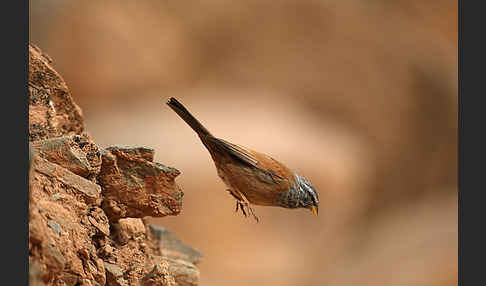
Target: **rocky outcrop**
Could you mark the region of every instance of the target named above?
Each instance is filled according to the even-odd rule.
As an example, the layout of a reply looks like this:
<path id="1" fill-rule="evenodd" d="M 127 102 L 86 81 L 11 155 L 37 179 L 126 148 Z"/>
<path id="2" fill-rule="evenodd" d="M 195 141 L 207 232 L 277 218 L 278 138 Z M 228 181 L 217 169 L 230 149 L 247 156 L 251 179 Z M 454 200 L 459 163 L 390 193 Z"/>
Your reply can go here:
<path id="1" fill-rule="evenodd" d="M 29 45 L 29 127 L 29 140 L 34 141 L 67 135 L 81 134 L 85 130 L 85 126 L 82 115 L 82 111 L 74 102 L 65 82 L 59 74 L 55 71 L 51 65 L 52 61 L 49 57 L 41 52 L 40 49 L 33 45 Z"/>
<path id="2" fill-rule="evenodd" d="M 174 179 L 181 173 L 177 170 L 153 161 L 154 150 L 149 148 L 141 147 L 114 146 L 102 151 L 102 168 L 97 180 L 103 188 L 104 197 L 103 208 L 112 221 L 127 217 L 139 217 L 152 216 L 157 217 L 169 215 L 176 215 L 181 211 L 183 191 L 175 184 Z"/>
<path id="3" fill-rule="evenodd" d="M 175 169 L 153 161 L 154 150 L 146 147 L 114 146 L 103 149 L 96 145 L 86 132 L 81 110 L 74 102 L 64 81 L 51 65 L 52 61 L 37 48 L 29 44 L 29 90 L 30 94 L 29 119 L 30 165 L 29 220 L 29 285 L 198 285 L 199 271 L 195 265 L 200 261 L 202 256 L 199 252 L 184 244 L 166 229 L 147 224 L 141 219 L 147 216 L 160 217 L 178 214 L 182 208 L 182 191 L 174 179 L 181 173 Z"/>
<path id="4" fill-rule="evenodd" d="M 55 162 L 62 167 L 67 169 L 77 175 L 93 180 L 100 171 L 101 167 L 101 155 L 100 150 L 94 142 L 85 134 L 83 135 L 76 135 L 66 136 L 43 140 L 35 141 L 31 144 L 33 151 L 37 151 L 41 156 L 51 162 Z"/>

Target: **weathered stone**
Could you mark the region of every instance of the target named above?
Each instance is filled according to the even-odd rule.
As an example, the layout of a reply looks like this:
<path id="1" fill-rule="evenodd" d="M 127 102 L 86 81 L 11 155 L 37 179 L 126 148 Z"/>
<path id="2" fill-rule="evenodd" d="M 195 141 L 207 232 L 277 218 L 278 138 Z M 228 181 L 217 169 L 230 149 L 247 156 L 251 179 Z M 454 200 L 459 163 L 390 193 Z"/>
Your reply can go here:
<path id="1" fill-rule="evenodd" d="M 198 285 L 200 274 L 199 269 L 193 264 L 187 261 L 180 259 L 173 260 L 169 259 L 169 271 L 176 281 L 177 285 L 182 286 L 194 286 Z"/>
<path id="2" fill-rule="evenodd" d="M 159 248 L 162 256 L 174 259 L 181 259 L 189 261 L 195 264 L 199 263 L 202 260 L 203 256 L 199 251 L 181 242 L 180 239 L 164 227 L 155 225 L 149 224 L 149 229 L 151 234 L 155 240 L 157 240 Z"/>
<path id="3" fill-rule="evenodd" d="M 84 178 L 79 176 L 64 168 L 56 164 L 50 162 L 40 157 L 36 157 L 36 161 L 34 167 L 36 171 L 61 182 L 76 192 L 81 195 L 87 204 L 101 204 L 101 190 L 100 186 Z"/>
<path id="4" fill-rule="evenodd" d="M 46 284 L 42 281 L 42 276 L 41 269 L 39 264 L 29 259 L 29 286 L 42 286 Z"/>
<path id="5" fill-rule="evenodd" d="M 122 286 L 129 285 L 127 281 L 123 278 L 123 270 L 118 265 L 105 262 L 104 265 L 106 272 L 106 281 L 107 285 L 118 286 Z"/>
<path id="6" fill-rule="evenodd" d="M 56 221 L 52 220 L 48 220 L 47 224 L 58 234 L 60 234 L 62 232 L 62 228 Z"/>
<path id="7" fill-rule="evenodd" d="M 169 215 L 175 215 L 179 214 L 182 207 L 182 199 L 183 193 L 178 185 L 174 182 L 174 178 L 180 174 L 179 170 L 146 160 L 153 158 L 153 152 L 144 147 L 122 147 L 112 146 L 102 151 L 102 166 L 100 174 L 98 176 L 98 181 L 102 187 L 104 200 L 103 203 L 103 208 L 111 222 L 121 218 L 130 217 L 141 218 L 147 216 L 159 217 Z"/>
<path id="8" fill-rule="evenodd" d="M 80 280 L 80 276 L 71 273 L 65 272 L 64 272 L 60 274 L 60 275 L 54 282 L 55 285 L 62 284 L 60 285 L 72 286 L 79 285 Z"/>
<path id="9" fill-rule="evenodd" d="M 111 151 L 116 151 L 118 150 L 127 156 L 129 156 L 134 159 L 137 158 L 151 162 L 153 162 L 155 150 L 153 148 L 141 146 L 116 145 L 108 147 L 107 146 L 106 150 Z"/>
<path id="10" fill-rule="evenodd" d="M 145 275 L 142 281 L 144 286 L 173 286 L 178 285 L 175 280 L 172 276 L 169 271 L 169 264 L 165 261 L 161 261 L 155 265 L 150 272 Z"/>
<path id="11" fill-rule="evenodd" d="M 107 244 L 105 245 L 99 249 L 99 255 L 102 257 L 109 257 L 113 252 L 113 247 L 111 245 Z"/>
<path id="12" fill-rule="evenodd" d="M 180 173 L 175 169 L 153 162 L 154 150 L 146 147 L 114 146 L 101 151 L 84 132 L 84 125 L 79 108 L 73 103 L 65 84 L 49 65 L 51 61 L 36 48 L 30 46 L 31 58 L 29 76 L 30 99 L 29 120 L 30 124 L 29 161 L 29 257 L 30 269 L 29 276 L 31 285 L 139 285 L 150 270 L 155 270 L 144 281 L 150 285 L 176 285 L 174 277 L 170 275 L 168 261 L 158 264 L 153 261 L 160 254 L 158 241 L 152 239 L 142 219 L 129 217 L 175 215 L 180 212 L 182 201 L 182 192 L 173 180 Z M 173 271 L 181 276 L 180 262 L 174 262 Z M 111 214 L 112 226 L 106 213 Z M 179 280 L 191 281 L 189 276 Z M 102 182 L 103 188 L 98 184 L 97 179 Z"/>
<path id="13" fill-rule="evenodd" d="M 104 281 L 104 269 L 98 269 L 97 267 L 89 268 L 92 259 L 97 259 L 91 253 L 92 244 L 90 235 L 91 231 L 82 224 L 83 219 L 88 211 L 90 203 L 100 203 L 100 187 L 93 183 L 57 165 L 35 155 L 32 160 L 32 168 L 30 181 L 29 204 L 29 244 L 30 258 L 40 265 L 42 280 L 49 285 L 75 285 L 81 281 L 86 285 L 87 281 L 97 286 Z M 54 194 L 58 194 L 57 199 L 53 199 Z"/>
<path id="14" fill-rule="evenodd" d="M 123 272 L 121 268 L 117 265 L 104 262 L 105 270 L 111 274 L 112 276 L 116 278 L 121 277 L 123 276 Z"/>
<path id="15" fill-rule="evenodd" d="M 52 61 L 35 46 L 29 43 L 29 93 L 30 97 L 29 108 L 29 141 L 34 141 L 67 135 L 81 134 L 85 128 L 81 110 L 73 101 L 67 86 L 61 76 L 55 71 L 51 65 Z"/>
<path id="16" fill-rule="evenodd" d="M 99 232 L 101 234 L 108 236 L 110 233 L 110 227 L 108 219 L 106 215 L 103 211 L 103 210 L 97 207 L 91 209 L 88 215 L 88 220 Z"/>
<path id="17" fill-rule="evenodd" d="M 115 229 L 118 242 L 122 244 L 126 244 L 130 240 L 135 240 L 138 238 L 142 238 L 146 237 L 146 233 L 145 226 L 140 218 L 124 218 L 117 221 L 119 222 L 112 224 Z"/>
<path id="18" fill-rule="evenodd" d="M 165 257 L 154 256 L 154 260 L 157 264 L 161 263 L 165 261 L 169 264 L 169 273 L 175 278 L 176 285 L 183 286 L 194 286 L 198 285 L 198 281 L 199 279 L 200 273 L 198 269 L 195 265 L 190 262 L 180 259 L 173 259 Z"/>
<path id="19" fill-rule="evenodd" d="M 87 135 L 74 135 L 70 136 L 67 136 L 37 141 L 32 144 L 32 148 L 42 157 L 65 168 L 78 175 L 87 178 L 94 178 L 99 172 L 101 168 L 101 155 L 97 145 L 95 145 Z"/>
<path id="20" fill-rule="evenodd" d="M 50 266 L 51 266 L 57 269 L 61 270 L 63 269 L 66 262 L 66 260 L 62 253 L 53 245 L 49 243 L 45 249 L 45 251 L 46 257 L 51 261 Z"/>

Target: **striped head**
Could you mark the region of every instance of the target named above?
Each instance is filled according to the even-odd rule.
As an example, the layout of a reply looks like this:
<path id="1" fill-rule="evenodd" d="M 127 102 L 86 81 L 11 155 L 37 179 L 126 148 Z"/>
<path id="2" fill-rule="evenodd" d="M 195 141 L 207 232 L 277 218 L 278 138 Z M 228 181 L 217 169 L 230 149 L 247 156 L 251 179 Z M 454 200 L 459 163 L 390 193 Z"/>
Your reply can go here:
<path id="1" fill-rule="evenodd" d="M 306 208 L 311 210 L 314 215 L 318 216 L 318 205 L 319 203 L 318 194 L 310 182 L 304 178 L 299 175 L 294 173 L 294 186 L 287 191 L 282 193 L 279 199 L 279 205 L 286 208 Z"/>

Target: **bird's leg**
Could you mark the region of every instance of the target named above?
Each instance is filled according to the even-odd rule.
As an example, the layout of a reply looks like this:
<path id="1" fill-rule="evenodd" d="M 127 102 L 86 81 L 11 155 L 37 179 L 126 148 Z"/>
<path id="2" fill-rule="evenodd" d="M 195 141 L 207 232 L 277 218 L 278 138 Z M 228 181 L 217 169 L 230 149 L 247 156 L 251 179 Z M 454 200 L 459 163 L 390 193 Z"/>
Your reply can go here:
<path id="1" fill-rule="evenodd" d="M 243 201 L 237 201 L 236 203 L 239 208 L 240 208 L 242 212 L 245 217 L 248 217 L 248 215 L 245 210 L 244 205 L 242 202 Z"/>
<path id="2" fill-rule="evenodd" d="M 242 212 L 245 217 L 247 217 L 251 214 L 258 223 L 259 221 L 258 217 L 254 214 L 254 213 L 253 209 L 252 209 L 248 200 L 244 194 L 238 191 L 233 191 L 228 189 L 227 191 L 236 199 L 236 203 L 235 212 L 239 212 L 238 211 L 240 208 Z M 247 211 L 245 211 L 245 206 L 247 209 Z"/>
<path id="3" fill-rule="evenodd" d="M 253 210 L 250 205 L 250 203 L 246 197 L 242 192 L 238 191 L 237 190 L 238 196 L 239 196 L 243 199 L 239 201 L 240 205 L 240 206 L 246 217 L 246 213 L 244 211 L 244 207 L 242 206 L 246 206 L 247 210 L 248 210 L 248 214 L 250 214 L 253 216 L 257 223 L 259 222 L 259 219 L 255 214 Z"/>
<path id="4" fill-rule="evenodd" d="M 242 198 L 239 195 L 239 194 L 233 192 L 233 191 L 229 189 L 227 190 L 236 200 L 235 212 L 239 212 L 238 211 L 240 208 L 242 212 L 245 217 L 247 217 L 247 215 L 245 211 L 244 206 L 242 202 Z"/>
<path id="5" fill-rule="evenodd" d="M 238 211 L 240 208 L 242 212 L 245 217 L 247 217 L 248 216 L 244 208 L 244 205 L 241 200 L 237 200 L 236 203 L 236 207 L 235 212 L 239 212 Z"/>
<path id="6" fill-rule="evenodd" d="M 255 214 L 252 208 L 251 208 L 249 203 L 245 203 L 248 205 L 246 205 L 249 212 L 254 218 L 258 224 L 259 220 L 259 219 Z"/>

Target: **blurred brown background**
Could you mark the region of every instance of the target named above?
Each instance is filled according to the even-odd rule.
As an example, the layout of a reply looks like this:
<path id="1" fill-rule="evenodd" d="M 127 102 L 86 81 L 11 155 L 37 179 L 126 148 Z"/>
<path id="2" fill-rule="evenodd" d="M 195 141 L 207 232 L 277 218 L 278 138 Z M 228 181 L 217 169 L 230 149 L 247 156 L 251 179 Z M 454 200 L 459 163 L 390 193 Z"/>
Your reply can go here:
<path id="1" fill-rule="evenodd" d="M 177 182 L 185 191 L 183 212 L 179 216 L 151 220 L 172 230 L 184 241 L 204 253 L 205 257 L 199 266 L 203 285 L 457 285 L 457 61 L 457 1 L 381 1 L 250 0 L 246 1 L 49 1 L 30 1 L 30 40 L 53 58 L 55 67 L 63 76 L 84 113 L 89 131 L 95 142 L 103 147 L 113 144 L 147 145 L 156 148 L 156 160 L 182 170 Z M 271 155 L 311 180 L 320 193 L 320 213 L 316 218 L 307 210 L 254 207 L 261 220 L 259 224 L 234 213 L 234 201 L 217 175 L 210 157 L 193 131 L 164 104 L 169 96 L 177 97 L 217 136 Z"/>

